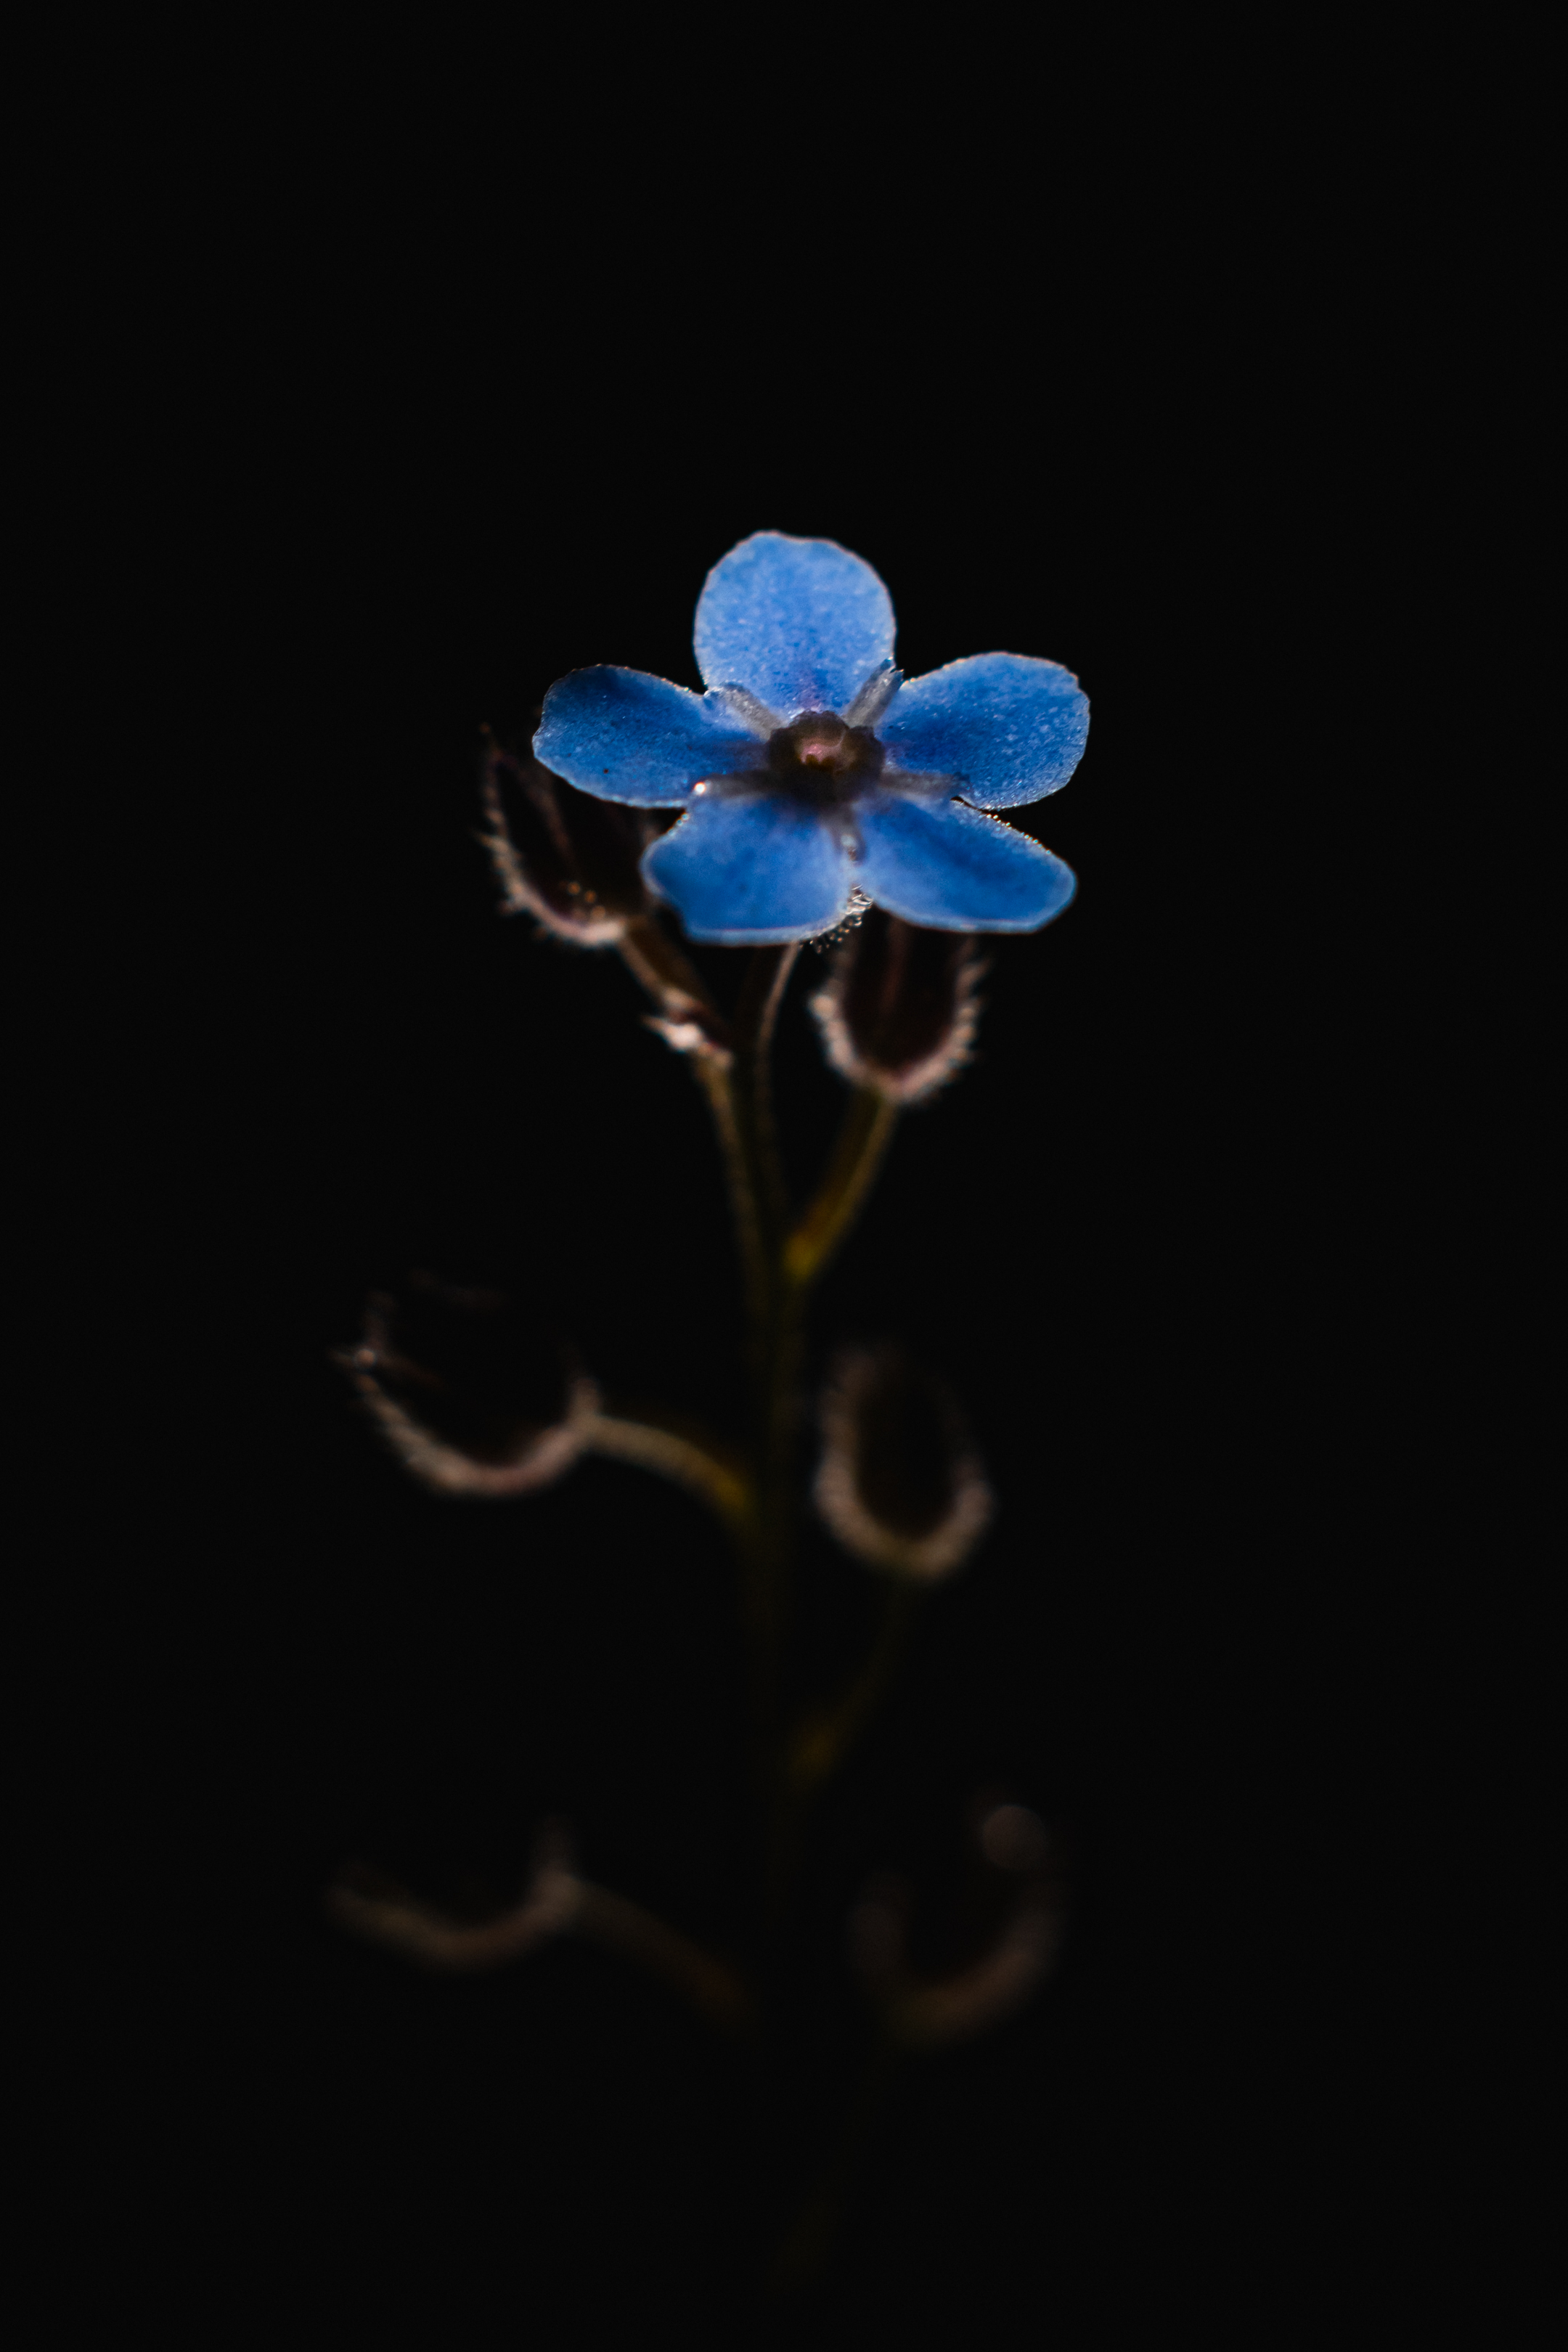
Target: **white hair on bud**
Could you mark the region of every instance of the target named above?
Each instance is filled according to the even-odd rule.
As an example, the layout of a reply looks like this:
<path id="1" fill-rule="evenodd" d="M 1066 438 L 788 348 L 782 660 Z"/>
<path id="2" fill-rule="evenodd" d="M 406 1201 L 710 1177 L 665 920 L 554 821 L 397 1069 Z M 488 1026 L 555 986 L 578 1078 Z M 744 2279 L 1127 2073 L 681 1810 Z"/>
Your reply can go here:
<path id="1" fill-rule="evenodd" d="M 909 2046 L 932 2048 L 973 2039 L 1005 2021 L 1026 2005 L 1055 1960 L 1062 1939 L 1061 1907 L 1047 1888 L 1035 1885 L 1026 1892 L 992 1951 L 976 1965 L 955 1978 L 933 1984 L 910 1980 L 890 2001 L 887 2023 L 894 2039 Z"/>
<path id="2" fill-rule="evenodd" d="M 375 1346 L 367 1343 L 337 1358 L 351 1377 L 366 1411 L 392 1451 L 410 1475 L 435 1492 L 471 1499 L 506 1499 L 539 1490 L 563 1476 L 588 1448 L 592 1425 L 600 1407 L 599 1391 L 591 1380 L 579 1377 L 569 1384 L 566 1415 L 561 1422 L 531 1433 L 510 1460 L 493 1464 L 475 1459 L 420 1423 L 389 1391 L 377 1375 L 381 1360 Z"/>
<path id="3" fill-rule="evenodd" d="M 850 1553 L 880 1572 L 931 1582 L 952 1572 L 973 1550 L 993 1516 L 994 1499 L 978 1454 L 966 1444 L 956 1444 L 949 1467 L 952 1497 L 943 1519 L 924 1536 L 910 1537 L 889 1527 L 868 1509 L 860 1488 L 859 1415 L 862 1401 L 877 1374 L 877 1358 L 868 1350 L 849 1350 L 840 1357 L 835 1374 L 824 1392 L 819 1414 L 825 1447 L 813 1490 L 816 1507 L 833 1535 Z"/>
<path id="4" fill-rule="evenodd" d="M 972 945 L 964 952 L 953 975 L 953 1010 L 940 1044 L 931 1053 L 900 1071 L 889 1070 L 864 1057 L 857 1045 L 845 1017 L 844 1001 L 854 949 L 847 940 L 819 991 L 809 1001 L 809 1008 L 817 1023 L 829 1065 L 852 1086 L 870 1089 L 903 1108 L 930 1097 L 957 1075 L 971 1060 L 981 1009 L 979 988 L 986 969 L 984 956 Z"/>
<path id="5" fill-rule="evenodd" d="M 580 947 L 608 947 L 618 943 L 626 930 L 626 917 L 606 910 L 588 892 L 582 892 L 581 910 L 565 917 L 530 881 L 513 842 L 491 768 L 488 762 L 481 777 L 481 799 L 487 824 L 476 837 L 489 856 L 500 888 L 505 914 L 528 913 L 555 937 Z"/>

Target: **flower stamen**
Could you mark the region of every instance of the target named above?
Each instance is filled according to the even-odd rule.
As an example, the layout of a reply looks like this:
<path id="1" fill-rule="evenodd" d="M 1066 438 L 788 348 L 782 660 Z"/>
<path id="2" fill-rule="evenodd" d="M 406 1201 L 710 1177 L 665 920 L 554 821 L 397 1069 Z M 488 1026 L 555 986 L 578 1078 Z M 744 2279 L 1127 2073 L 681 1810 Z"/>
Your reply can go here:
<path id="1" fill-rule="evenodd" d="M 774 784 L 816 806 L 843 804 L 858 795 L 879 779 L 886 758 L 885 750 L 869 728 L 851 728 L 834 712 L 810 710 L 773 733 L 768 745 L 768 766 Z"/>

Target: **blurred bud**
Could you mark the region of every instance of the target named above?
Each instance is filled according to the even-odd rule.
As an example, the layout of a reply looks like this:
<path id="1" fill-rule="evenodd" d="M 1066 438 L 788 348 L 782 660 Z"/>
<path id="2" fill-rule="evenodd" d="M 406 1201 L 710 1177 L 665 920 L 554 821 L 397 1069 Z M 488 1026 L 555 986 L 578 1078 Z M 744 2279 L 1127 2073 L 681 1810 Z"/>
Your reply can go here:
<path id="1" fill-rule="evenodd" d="M 1040 1817 L 1021 1805 L 983 1798 L 971 1818 L 981 1885 L 972 1873 L 937 1941 L 949 1947 L 948 1966 L 935 1977 L 917 1972 L 907 1957 L 912 1905 L 909 1884 L 891 1873 L 881 1873 L 867 1885 L 847 1922 L 848 1961 L 881 2013 L 885 2032 L 894 2042 L 927 2050 L 974 2038 L 1012 2018 L 1026 2005 L 1048 1973 L 1061 1943 L 1064 1906 L 1052 1864 L 1052 1840 Z"/>
<path id="2" fill-rule="evenodd" d="M 541 1488 L 565 1475 L 584 1450 L 599 1396 L 592 1381 L 573 1371 L 563 1350 L 537 1323 L 513 1310 L 493 1291 L 454 1288 L 420 1275 L 401 1301 L 379 1293 L 369 1301 L 362 1343 L 338 1357 L 381 1433 L 412 1475 L 434 1489 L 452 1496 L 504 1498 Z"/>
<path id="3" fill-rule="evenodd" d="M 640 859 L 656 829 L 646 812 L 597 799 L 576 790 L 532 759 L 500 751 L 487 731 L 481 765 L 481 797 L 488 825 L 480 837 L 490 855 L 509 912 L 529 911 L 557 935 L 581 945 L 608 947 L 619 941 L 628 919 L 646 913 L 650 904 L 640 873 Z"/>
<path id="4" fill-rule="evenodd" d="M 378 1872 L 355 1864 L 346 1870 L 327 1895 L 328 1912 L 341 1927 L 396 1950 L 421 1966 L 450 1971 L 478 1971 L 523 1957 L 577 1924 L 584 1889 L 576 1875 L 570 1838 L 560 1825 L 547 1823 L 536 1844 L 533 1873 L 521 1898 L 509 1909 L 480 1921 L 457 1920 L 421 1902 Z"/>
<path id="5" fill-rule="evenodd" d="M 1008 1802 L 986 1811 L 978 1826 L 978 1843 L 987 1861 L 995 1868 L 1015 1874 L 1026 1874 L 1042 1869 L 1050 1852 L 1050 1839 L 1044 1823 L 1035 1812 L 1018 1804 Z"/>
<path id="6" fill-rule="evenodd" d="M 928 1581 L 949 1574 L 970 1554 L 990 1519 L 994 1499 L 955 1401 L 945 1386 L 912 1364 L 893 1346 L 841 1354 L 820 1405 L 824 1449 L 814 1492 L 819 1513 L 841 1545 L 869 1566 L 897 1575 Z"/>
<path id="7" fill-rule="evenodd" d="M 977 989 L 984 967 L 972 935 L 918 928 L 873 906 L 837 949 L 826 982 L 811 1002 L 829 1063 L 848 1080 L 903 1105 L 928 1096 L 951 1079 L 969 1059 L 978 1017 Z"/>

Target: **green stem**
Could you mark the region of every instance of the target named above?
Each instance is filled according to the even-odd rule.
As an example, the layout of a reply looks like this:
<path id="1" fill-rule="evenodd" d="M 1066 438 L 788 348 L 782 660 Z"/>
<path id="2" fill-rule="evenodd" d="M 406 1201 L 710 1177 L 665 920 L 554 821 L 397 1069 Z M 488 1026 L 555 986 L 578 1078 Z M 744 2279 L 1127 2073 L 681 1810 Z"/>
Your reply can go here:
<path id="1" fill-rule="evenodd" d="M 754 950 L 732 1021 L 735 1055 L 734 1074 L 742 1143 L 750 1163 L 768 1255 L 775 1261 L 787 1214 L 784 1180 L 777 1150 L 772 1102 L 770 1055 L 778 1010 L 799 949 L 794 944 Z"/>
<path id="2" fill-rule="evenodd" d="M 842 1763 L 885 1696 L 904 1655 L 922 1593 L 918 1588 L 897 1582 L 887 1589 L 880 1622 L 868 1664 L 835 1706 L 799 1723 L 786 1740 L 773 1797 L 764 1897 L 764 1916 L 776 1924 L 785 1911 L 799 1863 L 810 1806 Z"/>
<path id="3" fill-rule="evenodd" d="M 769 1059 L 777 1011 L 799 948 L 792 946 L 754 950 L 733 1019 L 733 1099 L 745 1193 L 761 1236 L 761 1278 L 752 1288 L 751 1324 L 758 1497 L 753 1539 L 746 1550 L 747 1609 L 752 1659 L 754 1733 L 758 1772 L 764 1788 L 772 1782 L 783 1657 L 790 1605 L 796 1346 L 781 1260 L 787 1210 L 773 1117 Z"/>
<path id="4" fill-rule="evenodd" d="M 810 2286 L 822 2272 L 841 2225 L 880 2109 L 900 2066 L 900 2053 L 879 2038 L 867 2061 L 825 2165 L 784 2239 L 773 2266 L 769 2284 L 776 2295 L 786 2298 Z"/>
<path id="5" fill-rule="evenodd" d="M 752 1990 L 734 1969 L 634 1901 L 580 1878 L 570 1866 L 559 1864 L 537 1874 L 527 1894 L 508 1912 L 482 1925 L 452 1920 L 398 1888 L 346 1878 L 328 1892 L 328 1911 L 342 1927 L 395 1949 L 423 1967 L 453 1973 L 477 1973 L 527 1957 L 558 1937 L 571 1935 L 619 1953 L 671 1985 L 711 2023 L 727 2032 L 746 2033 L 754 2025 L 755 2003 Z"/>
<path id="6" fill-rule="evenodd" d="M 598 1455 L 631 1464 L 670 1480 L 703 1500 L 739 1538 L 747 1535 L 754 1517 L 754 1498 L 751 1482 L 710 1448 L 679 1433 L 647 1423 L 595 1412 L 579 1425 L 587 1446 Z"/>
<path id="7" fill-rule="evenodd" d="M 659 1024 L 667 1031 L 690 1031 L 690 1038 L 670 1039 L 682 1044 L 712 1116 L 733 1217 L 752 1328 L 758 1331 L 765 1317 L 770 1281 L 770 1242 L 764 1229 L 755 1154 L 743 1129 L 742 1092 L 733 1067 L 734 1033 L 693 963 L 652 915 L 629 919 L 617 945 L 625 964 L 659 1008 Z"/>
<path id="8" fill-rule="evenodd" d="M 745 1284 L 754 1404 L 756 1478 L 754 1507 L 742 1508 L 735 1496 L 720 1496 L 708 1471 L 625 1431 L 605 1445 L 698 1487 L 730 1519 L 744 1567 L 759 1772 L 771 1784 L 783 1647 L 786 1631 L 799 1318 L 782 1264 L 788 1212 L 773 1115 L 769 1059 L 777 1012 L 799 949 L 793 944 L 753 950 L 732 1019 L 723 1018 L 695 966 L 650 915 L 628 922 L 619 944 L 624 961 L 659 1007 L 660 1024 L 684 1047 L 709 1101 L 729 1190 Z"/>
<path id="9" fill-rule="evenodd" d="M 866 1202 L 897 1124 L 897 1106 L 869 1088 L 853 1096 L 827 1171 L 805 1213 L 790 1227 L 773 1119 L 768 1058 L 777 1009 L 797 950 L 755 951 L 734 1018 L 736 1123 L 763 1244 L 763 1276 L 752 1318 L 758 1432 L 757 1513 L 748 1553 L 748 1611 L 752 1632 L 756 1765 L 771 1825 L 763 1885 L 764 1917 L 776 1922 L 787 1902 L 810 1795 L 831 1773 L 889 1681 L 903 1643 L 911 1597 L 898 1590 L 889 1599 L 881 1638 L 866 1674 L 824 1727 L 804 1767 L 782 1738 L 781 1686 L 791 1612 L 801 1365 L 809 1292 Z"/>
<path id="10" fill-rule="evenodd" d="M 754 1167 L 742 1129 L 741 1106 L 731 1067 L 704 1055 L 694 1060 L 695 1073 L 708 1099 L 724 1170 L 741 1259 L 753 1350 L 766 1318 L 772 1278 L 770 1253 L 764 1231 Z"/>
<path id="11" fill-rule="evenodd" d="M 891 1588 L 868 1664 L 834 1706 L 783 1739 L 781 1694 L 791 1607 L 801 1360 L 809 1293 L 864 1208 L 897 1125 L 898 1106 L 870 1088 L 852 1097 L 829 1166 L 810 1204 L 792 1227 L 774 1124 L 769 1064 L 773 1028 L 798 947 L 754 950 L 732 1020 L 725 1022 L 693 967 L 654 920 L 629 926 L 621 952 L 669 1023 L 696 1034 L 670 1037 L 686 1047 L 709 1100 L 726 1173 L 746 1286 L 755 1423 L 754 1485 L 739 1479 L 702 1446 L 642 1424 L 597 1417 L 595 1448 L 656 1470 L 698 1491 L 729 1523 L 742 1559 L 752 1661 L 754 1767 L 770 1832 L 763 1893 L 764 1920 L 776 1927 L 793 1882 L 807 1811 L 881 1700 L 901 1657 L 919 1596 L 903 1585 Z M 782 2244 L 772 2278 L 782 2295 L 809 2284 L 831 2251 L 877 2112 L 899 2061 L 886 2036 L 879 2036 L 825 2167 Z M 721 2022 L 742 2024 L 744 2009 L 705 1958 L 695 1967 L 682 1942 L 597 1890 L 582 1923 L 668 1974 Z"/>
<path id="12" fill-rule="evenodd" d="M 801 1366 L 808 1295 L 866 1203 L 897 1124 L 898 1106 L 871 1088 L 853 1095 L 827 1170 L 805 1213 L 791 1226 L 773 1108 L 769 1055 L 778 1013 L 799 949 L 795 945 L 753 950 L 733 1015 L 727 1022 L 682 950 L 651 917 L 627 924 L 620 952 L 668 1023 L 692 1027 L 701 1040 L 689 1054 L 695 1073 L 708 1097 L 726 1174 L 745 1280 L 755 1427 L 755 1484 L 750 1490 L 705 1454 L 662 1432 L 605 1418 L 596 1448 L 638 1463 L 694 1489 L 727 1520 L 742 1557 L 752 1667 L 754 1762 L 771 1827 L 763 1908 L 775 1917 L 786 1896 L 808 1797 L 831 1775 L 889 1681 L 905 1637 L 906 1595 L 890 1598 L 877 1649 L 863 1675 L 831 1715 L 800 1729 L 787 1748 L 781 1746 L 783 1665 L 791 1613 Z"/>
<path id="13" fill-rule="evenodd" d="M 919 1587 L 898 1581 L 888 1586 L 881 1621 L 870 1658 L 860 1675 L 832 1708 L 800 1724 L 791 1740 L 785 1764 L 789 1785 L 802 1799 L 817 1790 L 832 1776 L 887 1693 L 906 1650 L 919 1604 L 925 1595 Z"/>
<path id="14" fill-rule="evenodd" d="M 712 2024 L 726 2033 L 745 2034 L 754 2028 L 755 2004 L 750 1987 L 729 1967 L 647 1910 L 614 1891 L 582 1883 L 571 1929 L 574 1934 L 619 1953 L 650 1973 L 663 1978 Z"/>
<path id="15" fill-rule="evenodd" d="M 847 1235 L 870 1192 L 897 1124 L 899 1106 L 873 1089 L 864 1088 L 853 1096 L 828 1169 L 816 1195 L 788 1237 L 784 1265 L 787 1282 L 804 1291 L 818 1276 Z"/>

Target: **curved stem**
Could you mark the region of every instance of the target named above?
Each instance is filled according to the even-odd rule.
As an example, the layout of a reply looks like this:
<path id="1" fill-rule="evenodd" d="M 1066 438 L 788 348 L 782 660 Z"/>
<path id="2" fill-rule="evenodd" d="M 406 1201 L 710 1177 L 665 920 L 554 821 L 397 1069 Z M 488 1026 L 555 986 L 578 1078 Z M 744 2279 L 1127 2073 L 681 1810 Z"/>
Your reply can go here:
<path id="1" fill-rule="evenodd" d="M 445 1972 L 473 1973 L 525 1958 L 559 1936 L 573 1936 L 618 1952 L 674 1987 L 710 2022 L 729 2032 L 744 2032 L 754 2020 L 752 1993 L 733 1970 L 686 1937 L 628 1898 L 580 1878 L 567 1863 L 552 1863 L 537 1872 L 525 1895 L 510 1911 L 478 1926 L 454 1921 L 400 1890 L 343 1880 L 328 1893 L 327 1908 L 337 1924 L 367 1939 L 391 1948 L 419 1965 Z"/>
<path id="2" fill-rule="evenodd" d="M 820 1788 L 836 1770 L 884 1696 L 905 1652 L 919 1603 L 924 1596 L 920 1588 L 902 1582 L 890 1585 L 886 1596 L 881 1623 L 867 1666 L 832 1708 L 800 1724 L 791 1740 L 785 1767 L 791 1787 L 803 1796 Z"/>
<path id="3" fill-rule="evenodd" d="M 862 1088 L 853 1096 L 831 1161 L 817 1193 L 788 1237 L 784 1260 L 787 1280 L 803 1290 L 819 1276 L 849 1231 L 870 1192 L 897 1124 L 900 1106 L 873 1089 Z"/>
<path id="4" fill-rule="evenodd" d="M 753 2024 L 754 2004 L 750 1990 L 728 1967 L 640 1906 L 613 1891 L 583 1882 L 572 1931 L 580 1937 L 619 1953 L 671 1985 L 713 2024 L 729 2032 L 743 2033 Z"/>
<path id="5" fill-rule="evenodd" d="M 740 1532 L 749 1528 L 755 1505 L 750 1482 L 699 1444 L 678 1433 L 634 1420 L 595 1412 L 579 1425 L 585 1447 L 603 1457 L 616 1459 L 650 1471 L 679 1485 L 706 1503 L 731 1529 Z"/>

